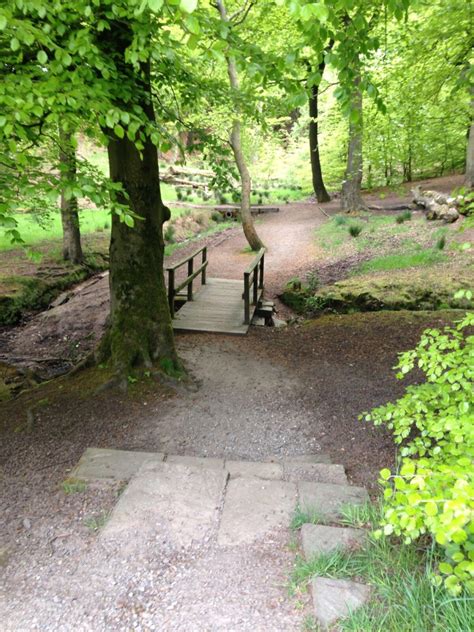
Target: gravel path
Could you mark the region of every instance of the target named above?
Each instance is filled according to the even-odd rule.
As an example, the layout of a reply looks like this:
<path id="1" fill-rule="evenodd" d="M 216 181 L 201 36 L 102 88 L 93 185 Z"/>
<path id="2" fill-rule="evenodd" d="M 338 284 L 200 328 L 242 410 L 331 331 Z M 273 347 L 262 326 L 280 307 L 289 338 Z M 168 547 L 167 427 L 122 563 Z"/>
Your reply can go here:
<path id="1" fill-rule="evenodd" d="M 110 390 L 93 395 L 98 371 L 81 374 L 72 380 L 57 380 L 0 407 L 0 629 L 7 632 L 101 630 L 159 630 L 274 631 L 299 630 L 305 613 L 306 597 L 289 599 L 286 583 L 294 555 L 288 548 L 289 536 L 287 531 L 236 559 L 231 553 L 213 564 L 213 550 L 171 551 L 164 541 L 139 560 L 112 554 L 98 545 L 97 528 L 105 521 L 120 492 L 120 486 L 92 485 L 76 491 L 61 485 L 87 446 L 259 460 L 271 455 L 297 455 L 321 450 L 329 453 L 334 463 L 344 464 L 351 482 L 375 490 L 378 469 L 393 464 L 394 448 L 388 433 L 357 421 L 357 414 L 401 394 L 403 386 L 394 379 L 392 368 L 398 351 L 411 347 L 424 326 L 441 324 L 444 314 L 371 314 L 325 317 L 306 325 L 283 328 L 252 328 L 248 336 L 179 335 L 178 348 L 194 380 L 194 386 L 174 390 L 152 382 L 133 386 L 128 396 Z M 88 295 L 66 304 L 62 313 L 47 312 L 17 331 L 14 343 L 37 356 L 47 353 L 63 354 L 72 344 L 87 349 L 100 332 L 107 307 L 106 279 L 102 279 Z M 284 282 L 308 268 L 314 255 L 312 232 L 325 218 L 313 204 L 289 205 L 279 214 L 264 219 L 258 228 L 269 249 L 267 264 L 267 286 L 271 294 L 280 291 Z M 237 229 L 211 239 L 211 274 L 230 277 L 245 266 L 251 255 L 241 253 L 244 243 Z M 219 620 L 213 602 L 216 585 L 228 587 L 229 611 L 227 620 Z M 266 582 L 271 568 L 281 580 Z M 209 619 L 207 628 L 195 623 Z M 66 328 L 58 332 L 59 321 Z"/>

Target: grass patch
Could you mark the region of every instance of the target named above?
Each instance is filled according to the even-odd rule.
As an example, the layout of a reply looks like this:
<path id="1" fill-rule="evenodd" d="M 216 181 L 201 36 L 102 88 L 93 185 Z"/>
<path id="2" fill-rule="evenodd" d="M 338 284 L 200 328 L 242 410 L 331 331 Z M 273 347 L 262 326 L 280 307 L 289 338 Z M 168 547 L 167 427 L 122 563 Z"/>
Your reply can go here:
<path id="1" fill-rule="evenodd" d="M 363 263 L 354 270 L 354 274 L 363 274 L 381 271 L 385 271 L 399 269 L 404 269 L 414 267 L 424 267 L 429 266 L 446 261 L 449 258 L 438 250 L 428 249 L 417 252 L 405 253 L 386 255 L 372 259 Z"/>
<path id="2" fill-rule="evenodd" d="M 324 515 L 316 510 L 303 509 L 299 506 L 297 506 L 293 514 L 290 526 L 291 530 L 296 530 L 301 528 L 303 524 L 323 524 L 325 521 Z"/>
<path id="3" fill-rule="evenodd" d="M 474 629 L 474 599 L 465 594 L 455 598 L 450 597 L 442 586 L 436 586 L 432 580 L 438 564 L 437 550 L 426 542 L 424 546 L 406 545 L 395 539 L 382 538 L 376 540 L 371 534 L 364 548 L 345 553 L 338 550 L 308 561 L 297 557 L 290 583 L 292 593 L 302 588 L 315 576 L 349 579 L 370 584 L 374 592 L 371 602 L 337 624 L 340 631 L 391 632 L 410 631 L 457 632 Z M 376 524 L 380 515 L 380 509 L 376 506 L 361 506 L 360 508 L 352 507 L 346 511 L 346 524 L 356 525 L 365 522 Z"/>
<path id="4" fill-rule="evenodd" d="M 353 224 L 349 226 L 348 231 L 351 237 L 355 238 L 359 236 L 363 229 L 363 226 L 360 224 Z"/>
<path id="5" fill-rule="evenodd" d="M 86 527 L 92 531 L 97 532 L 104 527 L 107 522 L 109 518 L 110 514 L 109 512 L 101 512 L 99 515 L 90 517 L 85 519 L 84 523 Z"/>
<path id="6" fill-rule="evenodd" d="M 64 493 L 68 495 L 77 493 L 81 493 L 85 491 L 87 487 L 86 483 L 84 480 L 73 478 L 69 478 L 62 482 L 61 486 Z"/>

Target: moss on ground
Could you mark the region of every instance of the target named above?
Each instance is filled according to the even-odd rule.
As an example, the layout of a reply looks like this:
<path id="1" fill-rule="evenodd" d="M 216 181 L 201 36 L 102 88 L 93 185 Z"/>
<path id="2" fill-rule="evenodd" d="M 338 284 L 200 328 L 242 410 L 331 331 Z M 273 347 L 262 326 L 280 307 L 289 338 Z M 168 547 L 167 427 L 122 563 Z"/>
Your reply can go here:
<path id="1" fill-rule="evenodd" d="M 299 313 L 321 312 L 326 310 L 342 313 L 357 311 L 402 310 L 418 310 L 461 309 L 472 308 L 472 302 L 464 298 L 455 298 L 456 292 L 461 289 L 472 289 L 474 282 L 474 266 L 447 268 L 441 264 L 424 270 L 400 270 L 349 278 L 321 288 L 317 292 L 311 293 L 306 289 L 294 290 L 288 287 L 280 298 Z"/>

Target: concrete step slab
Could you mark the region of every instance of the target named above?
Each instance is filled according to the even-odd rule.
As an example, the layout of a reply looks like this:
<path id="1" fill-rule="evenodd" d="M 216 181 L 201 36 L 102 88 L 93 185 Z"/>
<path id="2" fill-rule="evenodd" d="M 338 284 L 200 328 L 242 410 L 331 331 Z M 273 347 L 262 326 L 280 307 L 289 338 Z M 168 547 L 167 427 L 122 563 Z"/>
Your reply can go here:
<path id="1" fill-rule="evenodd" d="M 276 528 L 288 527 L 296 505 L 297 493 L 296 484 L 287 481 L 265 480 L 253 477 L 229 479 L 227 488 L 218 536 L 218 544 L 222 546 L 249 544 L 266 535 Z"/>
<path id="2" fill-rule="evenodd" d="M 160 462 L 164 460 L 164 454 L 160 453 L 93 448 L 87 448 L 79 461 L 77 466 L 71 472 L 70 477 L 89 481 L 98 480 L 128 480 L 132 478 L 147 461 Z"/>
<path id="3" fill-rule="evenodd" d="M 284 474 L 283 479 L 294 482 L 305 481 L 311 482 L 330 483 L 343 485 L 348 483 L 345 471 L 344 466 L 337 464 L 315 463 L 295 463 L 287 462 L 283 464 Z"/>
<path id="4" fill-rule="evenodd" d="M 323 483 L 315 483 L 303 481 L 298 484 L 298 501 L 300 509 L 305 512 L 314 513 L 326 522 L 336 521 L 340 516 L 341 508 L 347 505 L 356 505 L 368 502 L 369 497 L 366 489 L 354 486 Z"/>
<path id="5" fill-rule="evenodd" d="M 242 477 L 252 477 L 269 480 L 283 480 L 283 468 L 281 464 L 275 463 L 264 463 L 244 461 L 239 461 L 225 460 L 225 468 L 229 473 L 231 479 Z"/>
<path id="6" fill-rule="evenodd" d="M 297 455 L 293 456 L 275 457 L 268 457 L 267 460 L 271 460 L 283 463 L 284 465 L 289 464 L 318 463 L 332 463 L 330 456 L 326 453 L 313 453 L 315 454 Z"/>
<path id="7" fill-rule="evenodd" d="M 176 548 L 189 546 L 194 543 L 201 542 L 215 533 L 218 527 L 219 513 L 228 475 L 223 469 L 207 468 L 176 463 L 145 463 L 131 481 L 121 496 L 101 534 L 102 542 L 120 541 L 121 546 L 133 551 L 151 539 L 168 542 Z"/>
<path id="8" fill-rule="evenodd" d="M 339 619 L 346 617 L 357 609 L 364 605 L 369 600 L 371 592 L 370 586 L 346 580 L 317 577 L 311 581 L 315 616 L 317 621 L 323 630 L 327 630 L 333 626 Z"/>
<path id="9" fill-rule="evenodd" d="M 224 469 L 224 459 L 209 457 L 198 457 L 183 455 L 166 455 L 166 462 L 168 463 L 181 464 L 188 465 L 192 467 L 202 467 L 218 469 Z"/>
<path id="10" fill-rule="evenodd" d="M 362 546 L 367 537 L 367 532 L 362 529 L 347 528 L 310 524 L 304 524 L 301 529 L 301 533 L 302 547 L 307 560 L 326 554 L 332 553 L 336 550 L 346 551 L 355 549 Z"/>

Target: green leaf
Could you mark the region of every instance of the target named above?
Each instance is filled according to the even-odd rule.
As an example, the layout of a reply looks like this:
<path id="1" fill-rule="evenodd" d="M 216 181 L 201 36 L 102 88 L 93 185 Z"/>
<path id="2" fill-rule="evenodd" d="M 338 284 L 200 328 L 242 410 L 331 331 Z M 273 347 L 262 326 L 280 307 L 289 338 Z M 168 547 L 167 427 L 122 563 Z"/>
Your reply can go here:
<path id="1" fill-rule="evenodd" d="M 124 138 L 124 130 L 122 126 L 117 124 L 117 125 L 114 126 L 114 132 L 117 137 L 121 139 Z"/>
<path id="2" fill-rule="evenodd" d="M 0 15 L 0 30 L 4 30 L 6 28 L 7 24 L 7 19 L 4 15 Z"/>
<path id="3" fill-rule="evenodd" d="M 180 5 L 179 5 L 181 10 L 187 13 L 191 13 L 195 10 L 197 6 L 198 0 L 180 0 Z"/>
<path id="4" fill-rule="evenodd" d="M 37 54 L 37 59 L 39 63 L 44 65 L 48 61 L 48 57 L 47 53 L 43 50 L 40 50 Z"/>
<path id="5" fill-rule="evenodd" d="M 163 5 L 163 0 L 148 0 L 148 5 L 150 9 L 151 10 L 155 12 L 159 12 Z"/>
<path id="6" fill-rule="evenodd" d="M 19 40 L 15 37 L 13 38 L 12 38 L 10 42 L 10 46 L 11 50 L 15 52 L 16 51 L 20 48 L 20 44 Z"/>
<path id="7" fill-rule="evenodd" d="M 390 470 L 385 468 L 380 471 L 380 475 L 383 480 L 387 480 L 389 479 L 391 475 L 391 471 Z"/>

